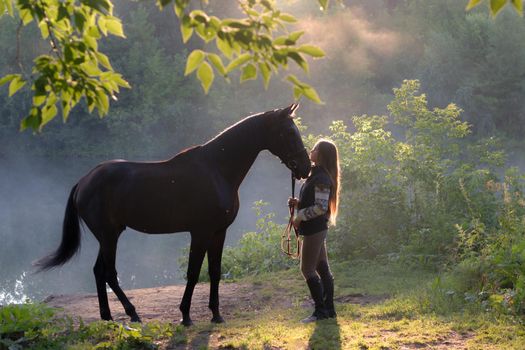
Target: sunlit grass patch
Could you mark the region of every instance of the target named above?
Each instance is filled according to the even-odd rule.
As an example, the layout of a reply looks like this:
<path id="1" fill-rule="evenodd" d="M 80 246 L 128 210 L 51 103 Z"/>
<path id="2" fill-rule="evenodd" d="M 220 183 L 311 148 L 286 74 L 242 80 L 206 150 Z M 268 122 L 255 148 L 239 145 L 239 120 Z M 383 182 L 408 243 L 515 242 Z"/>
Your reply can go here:
<path id="1" fill-rule="evenodd" d="M 3 317 L 1 340 L 3 344 L 25 337 L 20 343 L 25 347 L 83 349 L 101 348 L 108 349 L 322 349 L 415 349 L 419 348 L 458 349 L 521 349 L 525 343 L 525 329 L 517 318 L 506 315 L 501 316 L 476 308 L 453 305 L 449 308 L 440 308 L 438 313 L 431 306 L 437 301 L 432 284 L 436 273 L 423 270 L 402 269 L 399 265 L 390 265 L 375 261 L 351 263 L 333 264 L 334 274 L 336 278 L 337 318 L 304 325 L 299 321 L 310 314 L 313 309 L 306 285 L 297 269 L 261 275 L 243 280 L 243 286 L 252 286 L 253 294 L 249 301 L 253 309 L 240 304 L 232 306 L 226 323 L 217 325 L 204 320 L 196 321 L 194 326 L 187 328 L 180 325 L 166 322 L 152 322 L 145 324 L 125 324 L 99 321 L 88 324 L 66 317 L 58 317 L 55 311 L 39 304 L 12 306 L 2 309 L 3 314 L 10 307 L 18 316 L 18 326 L 7 318 Z M 15 340 L 6 337 L 8 328 Z M 353 295 L 344 295 L 349 289 Z M 28 330 L 21 334 L 18 328 Z"/>

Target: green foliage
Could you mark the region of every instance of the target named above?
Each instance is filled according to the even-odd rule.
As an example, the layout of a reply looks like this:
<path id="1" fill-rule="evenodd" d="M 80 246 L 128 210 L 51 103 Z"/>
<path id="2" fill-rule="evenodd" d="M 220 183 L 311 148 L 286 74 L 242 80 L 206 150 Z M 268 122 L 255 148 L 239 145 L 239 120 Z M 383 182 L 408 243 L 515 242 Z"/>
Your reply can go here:
<path id="1" fill-rule="evenodd" d="M 309 68 L 305 55 L 315 58 L 325 57 L 323 50 L 316 46 L 307 44 L 301 46 L 297 42 L 305 32 L 298 31 L 276 37 L 274 33 L 286 28 L 289 24 L 298 21 L 293 15 L 280 11 L 273 0 L 240 1 L 240 8 L 246 17 L 241 19 L 221 19 L 215 16 L 210 16 L 201 10 L 188 10 L 189 1 L 175 1 L 175 11 L 180 20 L 184 43 L 188 41 L 194 33 L 206 42 L 215 41 L 216 47 L 227 62 L 223 63 L 222 59 L 216 54 L 212 52 L 205 52 L 199 49 L 193 51 L 188 58 L 185 74 L 190 74 L 197 69 L 197 77 L 200 81 L 205 92 L 209 90 L 214 78 L 212 67 L 221 75 L 228 79 L 230 73 L 236 69 L 241 69 L 240 82 L 256 79 L 258 74 L 262 76 L 265 87 L 269 84 L 272 74 L 276 74 L 279 70 L 288 68 L 288 62 L 293 61 L 308 74 Z M 294 96 L 297 99 L 304 96 L 316 102 L 322 103 L 316 91 L 309 85 L 298 80 L 294 75 L 290 74 L 286 79 L 293 84 Z M 167 6 L 161 0 L 161 6 Z"/>
<path id="2" fill-rule="evenodd" d="M 474 141 L 467 140 L 471 127 L 460 119 L 461 111 L 456 105 L 450 104 L 444 108 L 429 108 L 426 96 L 419 92 L 420 86 L 419 81 L 404 81 L 400 88 L 394 88 L 394 98 L 388 106 L 391 116 L 356 116 L 352 118 L 354 132 L 349 132 L 344 122 L 340 121 L 333 122 L 330 128 L 331 134 L 323 137 L 331 138 L 338 145 L 342 175 L 342 190 L 338 223 L 329 239 L 337 257 L 345 259 L 349 256 L 367 258 L 385 255 L 392 261 L 437 268 L 451 259 L 456 261 L 458 249 L 474 250 L 479 244 L 484 227 L 498 225 L 498 197 L 486 187 L 486 183 L 496 180 L 498 168 L 503 164 L 504 157 L 494 139 Z M 460 234 L 464 236 L 468 246 L 458 248 L 458 226 L 463 228 Z M 311 146 L 319 137 L 311 135 L 306 138 L 305 143 Z"/>
<path id="3" fill-rule="evenodd" d="M 487 182 L 487 188 L 499 198 L 493 211 L 496 217 L 497 222 L 490 225 L 479 224 L 466 232 L 459 227 L 460 233 L 458 241 L 458 252 L 463 263 L 468 263 L 477 267 L 480 276 L 476 284 L 470 286 L 473 290 L 478 292 L 486 307 L 494 308 L 499 311 L 509 312 L 515 314 L 525 314 L 525 287 L 524 283 L 525 273 L 525 237 L 524 233 L 525 217 L 525 203 L 523 199 L 524 187 L 524 177 L 515 169 L 511 168 L 506 173 L 504 181 L 500 182 L 491 181 Z M 474 215 L 478 217 L 482 215 L 479 210 L 473 210 Z M 457 273 L 456 267 L 453 273 Z"/>
<path id="4" fill-rule="evenodd" d="M 521 15 L 523 11 L 523 0 L 491 0 L 487 2 L 489 7 L 492 15 L 495 16 L 502 10 L 505 5 L 511 4 L 516 11 Z M 467 7 L 467 11 L 481 4 L 485 0 L 469 0 Z"/>
<path id="5" fill-rule="evenodd" d="M 49 307 L 44 304 L 24 304 L 22 305 L 10 305 L 0 308 L 0 344 L 10 349 L 36 348 L 41 349 L 73 348 L 86 349 L 90 348 L 101 349 L 156 349 L 158 339 L 177 337 L 181 331 L 180 326 L 176 326 L 153 322 L 146 325 L 133 325 L 132 327 L 113 322 L 100 321 L 86 324 L 80 319 L 77 326 L 70 317 L 57 316 L 57 310 Z"/>
<path id="6" fill-rule="evenodd" d="M 254 208 L 258 217 L 256 224 L 257 231 L 253 232 L 249 232 L 243 235 L 235 247 L 227 247 L 224 251 L 222 263 L 223 272 L 230 278 L 236 278 L 287 269 L 293 266 L 297 266 L 298 261 L 290 258 L 281 251 L 281 238 L 284 233 L 286 225 L 282 225 L 276 224 L 273 220 L 275 213 L 265 213 L 264 207 L 268 204 L 260 201 L 254 203 Z M 294 246 L 295 239 L 292 239 L 292 245 Z"/>
<path id="7" fill-rule="evenodd" d="M 14 305 L 10 305 L 0 308 L 0 334 L 8 335 L 9 334 L 30 332 L 47 325 L 52 320 L 55 313 L 53 309 L 48 307 L 44 304 L 32 304 L 28 304 Z"/>
<path id="8" fill-rule="evenodd" d="M 38 131 L 58 114 L 57 104 L 61 108 L 64 121 L 68 118 L 71 109 L 80 102 L 81 98 L 85 98 L 89 112 L 97 107 L 100 117 L 109 111 L 109 98 L 115 99 L 120 87 L 130 87 L 120 74 L 114 72 L 107 56 L 98 50 L 98 40 L 103 36 L 112 35 L 124 37 L 120 20 L 113 16 L 113 5 L 109 1 L 101 0 L 77 3 L 73 1 L 60 2 L 52 0 L 35 2 L 27 0 L 19 0 L 17 4 L 17 11 L 24 25 L 35 22 L 41 33 L 42 38 L 51 42 L 52 54 L 41 55 L 34 59 L 33 73 L 9 75 L 3 78 L 0 84 L 10 81 L 9 92 L 10 97 L 29 81 L 33 92 L 33 101 L 31 110 L 21 123 L 21 129 L 31 128 Z"/>
<path id="9" fill-rule="evenodd" d="M 18 15 L 24 26 L 34 22 L 41 32 L 41 37 L 51 44 L 51 54 L 44 54 L 35 58 L 31 73 L 9 74 L 0 79 L 0 85 L 9 83 L 9 96 L 13 95 L 29 81 L 32 93 L 32 106 L 28 114 L 21 122 L 21 130 L 28 128 L 39 131 L 57 115 L 60 107 L 63 120 L 67 120 L 72 109 L 84 98 L 90 113 L 96 108 L 101 117 L 108 113 L 111 99 L 116 101 L 120 87 L 131 87 L 121 74 L 115 72 L 109 59 L 99 48 L 99 40 L 110 35 L 126 38 L 120 18 L 113 15 L 113 5 L 110 0 L 74 1 L 45 0 L 41 1 L 17 0 L 15 11 L 11 0 L 0 0 L 0 17 L 7 11 L 11 17 Z M 236 19 L 223 19 L 209 15 L 202 10 L 190 10 L 190 0 L 177 0 L 173 6 L 180 22 L 183 41 L 187 42 L 194 32 L 206 43 L 215 41 L 217 50 L 226 60 L 225 64 L 219 55 L 211 51 L 194 50 L 188 58 L 185 75 L 195 71 L 203 89 L 207 94 L 215 78 L 213 67 L 221 76 L 227 77 L 235 69 L 241 70 L 240 82 L 255 79 L 260 71 L 266 88 L 272 75 L 288 68 L 288 62 L 293 61 L 307 73 L 309 67 L 304 55 L 316 58 L 324 57 L 324 51 L 313 45 L 299 45 L 297 42 L 303 33 L 297 32 L 274 38 L 281 31 L 288 32 L 288 26 L 296 21 L 294 16 L 280 11 L 273 0 L 241 1 L 239 6 L 246 18 Z M 298 98 L 303 95 L 319 104 L 321 101 L 315 90 L 308 84 L 291 78 L 294 89 L 294 96 Z M 172 2 L 160 0 L 157 4 L 162 8 Z"/>

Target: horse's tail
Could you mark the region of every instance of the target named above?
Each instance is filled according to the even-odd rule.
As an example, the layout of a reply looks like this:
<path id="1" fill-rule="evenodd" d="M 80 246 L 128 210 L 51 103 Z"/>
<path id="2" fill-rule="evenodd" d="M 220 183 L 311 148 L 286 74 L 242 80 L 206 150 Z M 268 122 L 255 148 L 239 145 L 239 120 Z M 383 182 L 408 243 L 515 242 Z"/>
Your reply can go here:
<path id="1" fill-rule="evenodd" d="M 56 251 L 38 260 L 32 264 L 38 268 L 37 272 L 45 271 L 64 264 L 76 254 L 80 248 L 81 237 L 80 234 L 80 223 L 74 198 L 78 183 L 71 190 L 67 204 L 64 217 L 62 239 L 60 245 Z"/>

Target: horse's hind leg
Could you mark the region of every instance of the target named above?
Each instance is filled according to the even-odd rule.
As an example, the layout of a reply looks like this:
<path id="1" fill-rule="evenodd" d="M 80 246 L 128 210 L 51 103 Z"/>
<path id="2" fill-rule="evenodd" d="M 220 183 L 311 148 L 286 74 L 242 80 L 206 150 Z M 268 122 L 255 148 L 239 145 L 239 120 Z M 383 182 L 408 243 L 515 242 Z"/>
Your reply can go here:
<path id="1" fill-rule="evenodd" d="M 101 244 L 101 250 L 103 258 L 105 280 L 113 291 L 122 304 L 127 315 L 131 318 L 131 322 L 141 322 L 140 318 L 136 312 L 135 308 L 124 293 L 119 284 L 117 276 L 117 272 L 115 266 L 117 242 L 120 233 L 105 240 L 104 244 Z"/>
<path id="2" fill-rule="evenodd" d="M 193 324 L 190 315 L 191 300 L 196 283 L 197 284 L 205 253 L 206 253 L 207 243 L 203 237 L 192 233 L 187 274 L 187 282 L 183 297 L 179 308 L 182 313 L 182 318 L 181 323 L 185 326 L 189 326 Z"/>
<path id="3" fill-rule="evenodd" d="M 210 291 L 209 308 L 211 309 L 213 316 L 210 322 L 217 323 L 223 323 L 225 319 L 220 315 L 219 306 L 219 284 L 221 276 L 221 262 L 226 230 L 224 229 L 215 233 L 208 249 L 208 268 L 210 279 Z"/>
<path id="4" fill-rule="evenodd" d="M 97 293 L 99 304 L 100 315 L 102 320 L 112 320 L 111 314 L 109 306 L 106 288 L 105 272 L 103 258 L 100 250 L 95 264 L 93 269 L 96 281 Z"/>

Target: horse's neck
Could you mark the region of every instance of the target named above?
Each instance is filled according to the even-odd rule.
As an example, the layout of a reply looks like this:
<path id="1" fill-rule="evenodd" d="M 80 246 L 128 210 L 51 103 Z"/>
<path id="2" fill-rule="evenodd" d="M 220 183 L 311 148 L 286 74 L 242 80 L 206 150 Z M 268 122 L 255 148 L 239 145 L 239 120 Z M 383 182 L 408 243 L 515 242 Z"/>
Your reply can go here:
<path id="1" fill-rule="evenodd" d="M 236 189 L 239 187 L 261 150 L 266 149 L 265 141 L 266 139 L 265 134 L 266 128 L 264 124 L 265 119 L 255 116 L 246 119 L 226 130 L 203 146 L 209 150 L 210 159 L 217 164 L 219 171 L 228 182 Z"/>

